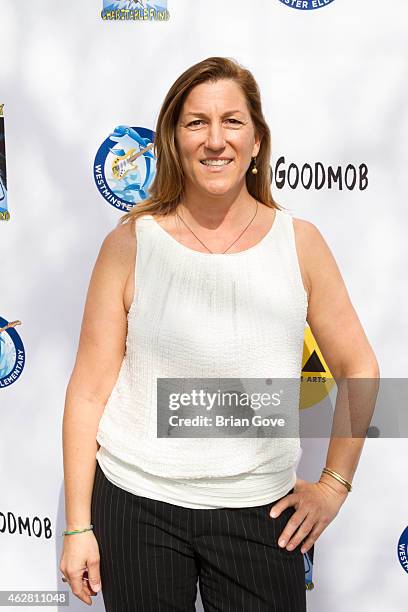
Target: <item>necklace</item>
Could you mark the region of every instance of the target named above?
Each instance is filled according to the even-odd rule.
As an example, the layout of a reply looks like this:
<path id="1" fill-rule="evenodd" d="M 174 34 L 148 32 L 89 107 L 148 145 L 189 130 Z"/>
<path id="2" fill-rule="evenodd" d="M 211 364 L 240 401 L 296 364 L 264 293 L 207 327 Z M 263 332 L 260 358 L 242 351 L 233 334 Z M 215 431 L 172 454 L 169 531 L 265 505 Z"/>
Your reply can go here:
<path id="1" fill-rule="evenodd" d="M 224 251 L 221 253 L 223 254 L 231 248 L 239 239 L 243 234 L 252 222 L 256 215 L 258 210 L 258 201 L 256 201 L 256 209 L 255 213 L 252 218 L 248 224 L 235 240 L 230 244 L 228 248 Z M 180 219 L 189 230 L 197 239 L 210 253 L 214 254 L 198 237 L 179 214 L 180 213 L 176 212 L 176 216 Z"/>

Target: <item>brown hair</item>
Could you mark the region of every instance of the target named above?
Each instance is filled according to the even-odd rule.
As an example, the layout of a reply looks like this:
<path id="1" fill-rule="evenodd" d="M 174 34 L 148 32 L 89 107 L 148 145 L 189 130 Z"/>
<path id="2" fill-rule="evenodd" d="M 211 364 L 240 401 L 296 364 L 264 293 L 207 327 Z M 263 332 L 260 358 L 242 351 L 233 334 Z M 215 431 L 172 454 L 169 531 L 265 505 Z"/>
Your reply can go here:
<path id="1" fill-rule="evenodd" d="M 271 137 L 269 128 L 263 115 L 259 88 L 251 72 L 232 59 L 223 57 L 210 57 L 192 66 L 180 75 L 168 91 L 159 113 L 155 137 L 154 150 L 157 160 L 155 177 L 149 189 L 149 198 L 134 205 L 132 209 L 120 218 L 119 223 L 131 221 L 144 214 L 159 215 L 171 214 L 180 202 L 183 191 L 183 171 L 175 140 L 175 130 L 185 98 L 196 85 L 209 81 L 214 82 L 224 78 L 234 80 L 242 89 L 256 132 L 261 139 L 260 148 L 256 162 L 258 173 L 253 175 L 250 167 L 246 174 L 246 183 L 248 191 L 255 199 L 272 208 L 281 208 L 274 200 L 271 193 L 270 159 L 271 153 Z"/>

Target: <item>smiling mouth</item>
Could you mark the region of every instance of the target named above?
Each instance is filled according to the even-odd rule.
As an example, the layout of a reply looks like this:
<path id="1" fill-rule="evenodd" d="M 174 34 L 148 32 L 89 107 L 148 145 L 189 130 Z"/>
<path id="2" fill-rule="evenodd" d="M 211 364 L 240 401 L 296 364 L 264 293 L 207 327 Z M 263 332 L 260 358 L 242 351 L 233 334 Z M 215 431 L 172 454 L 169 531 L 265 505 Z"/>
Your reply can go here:
<path id="1" fill-rule="evenodd" d="M 200 160 L 200 163 L 206 166 L 215 167 L 217 167 L 224 166 L 229 164 L 234 160 L 230 159 L 225 159 L 219 160 L 213 159 L 215 160 Z"/>

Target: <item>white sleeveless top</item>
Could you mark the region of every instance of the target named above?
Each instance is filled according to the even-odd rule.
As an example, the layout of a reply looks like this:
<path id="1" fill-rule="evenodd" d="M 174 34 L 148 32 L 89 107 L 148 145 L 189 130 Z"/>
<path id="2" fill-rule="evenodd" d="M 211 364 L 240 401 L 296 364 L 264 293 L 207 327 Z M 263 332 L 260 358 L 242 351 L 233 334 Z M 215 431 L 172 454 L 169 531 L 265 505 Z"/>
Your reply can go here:
<path id="1" fill-rule="evenodd" d="M 157 377 L 218 378 L 265 378 L 265 383 L 274 378 L 294 378 L 300 381 L 304 334 L 308 303 L 299 268 L 292 217 L 285 211 L 277 210 L 271 230 L 254 246 L 237 253 L 214 254 L 195 251 L 179 243 L 150 214 L 139 217 L 136 222 L 137 251 L 135 266 L 135 296 L 129 311 L 126 350 L 116 383 L 109 397 L 100 421 L 96 438 L 100 446 L 96 458 L 107 478 L 117 486 L 135 494 L 191 508 L 244 507 L 266 504 L 284 496 L 296 483 L 295 467 L 301 455 L 300 437 L 276 438 L 157 438 Z M 299 413 L 299 394 L 294 399 L 294 412 Z"/>

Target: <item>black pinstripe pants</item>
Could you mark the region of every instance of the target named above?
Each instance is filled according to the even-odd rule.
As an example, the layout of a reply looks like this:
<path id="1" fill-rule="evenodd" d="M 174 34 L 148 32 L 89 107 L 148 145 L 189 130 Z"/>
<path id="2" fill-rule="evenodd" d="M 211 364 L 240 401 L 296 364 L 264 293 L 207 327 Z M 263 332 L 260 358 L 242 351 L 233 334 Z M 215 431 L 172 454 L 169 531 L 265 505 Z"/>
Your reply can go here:
<path id="1" fill-rule="evenodd" d="M 195 610 L 197 579 L 205 612 L 304 612 L 306 608 L 305 576 L 303 555 L 300 551 L 300 545 L 292 552 L 278 546 L 277 541 L 285 525 L 295 510 L 291 506 L 275 519 L 269 516 L 269 511 L 275 502 L 256 507 L 209 509 L 191 509 L 132 494 L 114 485 L 108 480 L 97 462 L 92 498 L 91 516 L 95 536 L 99 544 L 102 593 L 107 612 L 190 612 Z"/>

